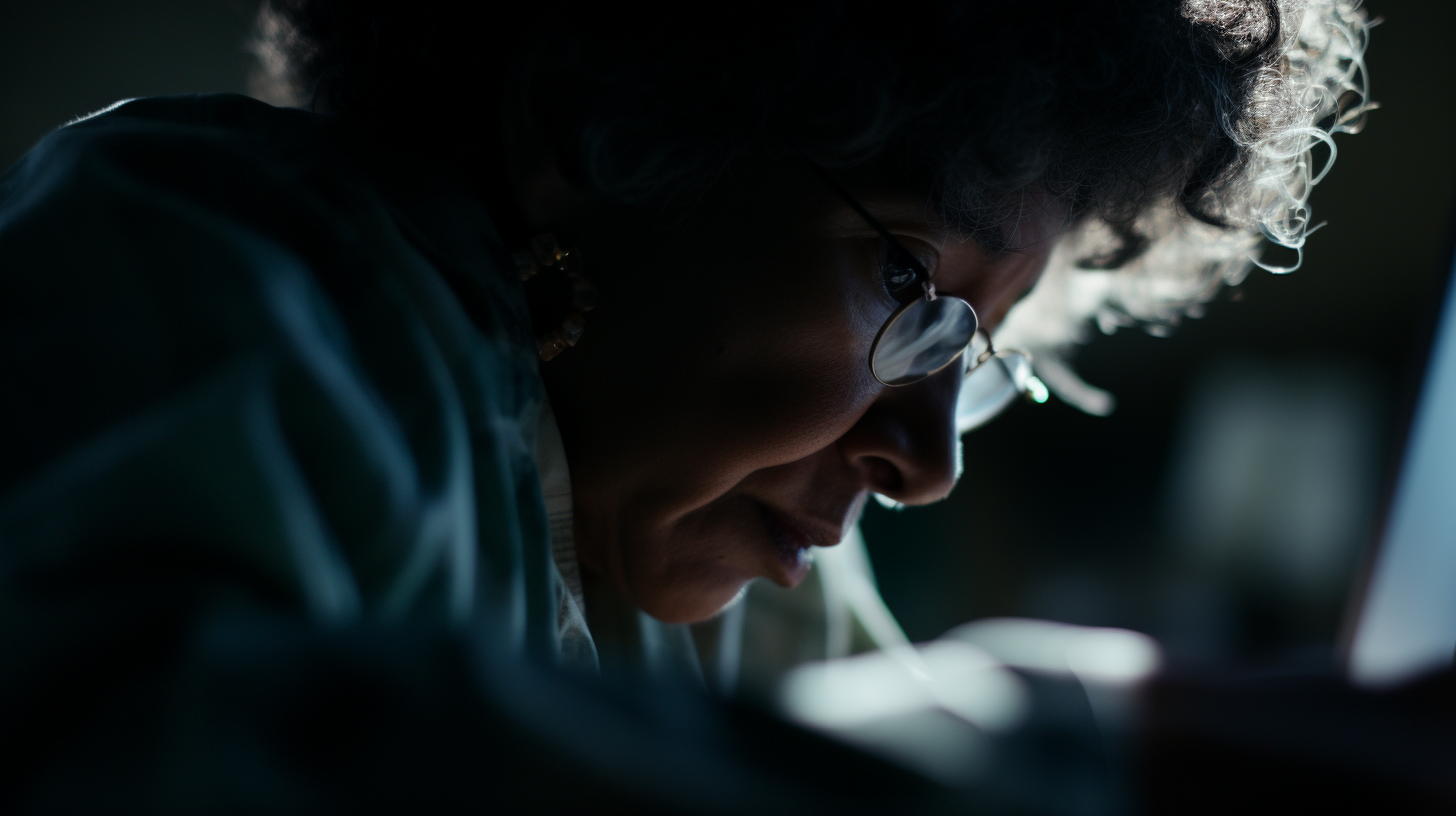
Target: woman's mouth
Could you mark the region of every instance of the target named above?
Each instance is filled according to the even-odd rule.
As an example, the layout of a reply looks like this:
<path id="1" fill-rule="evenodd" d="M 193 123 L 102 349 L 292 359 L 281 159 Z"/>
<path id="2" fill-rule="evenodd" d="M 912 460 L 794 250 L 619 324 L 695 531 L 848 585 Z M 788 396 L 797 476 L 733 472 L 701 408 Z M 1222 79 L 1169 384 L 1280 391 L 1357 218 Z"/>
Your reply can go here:
<path id="1" fill-rule="evenodd" d="M 781 513 L 764 504 L 759 503 L 763 524 L 767 532 L 767 540 L 776 557 L 776 568 L 768 576 L 774 583 L 787 588 L 792 588 L 800 583 L 806 575 L 812 563 L 812 553 L 810 548 L 818 543 Z"/>

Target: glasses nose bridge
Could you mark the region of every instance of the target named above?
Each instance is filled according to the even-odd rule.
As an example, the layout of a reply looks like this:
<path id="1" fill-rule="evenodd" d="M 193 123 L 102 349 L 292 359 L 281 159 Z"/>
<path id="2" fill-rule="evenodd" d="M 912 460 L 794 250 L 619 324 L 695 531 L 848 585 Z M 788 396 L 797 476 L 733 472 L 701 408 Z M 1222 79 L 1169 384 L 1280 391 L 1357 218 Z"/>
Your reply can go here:
<path id="1" fill-rule="evenodd" d="M 984 326 L 979 325 L 968 342 L 963 352 L 963 366 L 964 376 L 968 377 L 980 366 L 991 362 L 997 354 L 997 350 L 989 332 Z"/>

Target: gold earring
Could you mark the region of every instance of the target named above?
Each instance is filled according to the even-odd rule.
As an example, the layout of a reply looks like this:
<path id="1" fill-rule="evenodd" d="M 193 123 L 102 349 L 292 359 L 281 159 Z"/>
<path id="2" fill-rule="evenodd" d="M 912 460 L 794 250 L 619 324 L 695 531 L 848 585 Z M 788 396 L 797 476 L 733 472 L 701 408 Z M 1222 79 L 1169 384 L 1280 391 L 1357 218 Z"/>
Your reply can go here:
<path id="1" fill-rule="evenodd" d="M 541 361 L 549 361 L 567 348 L 576 344 L 584 331 L 586 314 L 597 305 L 598 290 L 581 274 L 580 252 L 574 248 L 565 249 L 560 246 L 555 236 L 549 233 L 536 236 L 531 241 L 531 250 L 514 252 L 513 257 L 522 281 L 543 280 L 537 275 L 550 270 L 564 273 L 565 282 L 571 286 L 570 304 L 565 317 L 557 326 L 537 335 L 538 351 Z"/>

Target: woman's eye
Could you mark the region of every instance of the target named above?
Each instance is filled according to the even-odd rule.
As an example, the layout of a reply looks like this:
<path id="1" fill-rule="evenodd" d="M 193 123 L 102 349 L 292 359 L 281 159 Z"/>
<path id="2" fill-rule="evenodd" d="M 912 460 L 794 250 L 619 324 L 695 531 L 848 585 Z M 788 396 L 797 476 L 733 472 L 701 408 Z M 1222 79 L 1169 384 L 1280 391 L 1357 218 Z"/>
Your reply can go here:
<path id="1" fill-rule="evenodd" d="M 879 243 L 879 267 L 885 289 L 893 299 L 902 300 L 915 289 L 924 265 L 902 246 L 882 238 Z"/>

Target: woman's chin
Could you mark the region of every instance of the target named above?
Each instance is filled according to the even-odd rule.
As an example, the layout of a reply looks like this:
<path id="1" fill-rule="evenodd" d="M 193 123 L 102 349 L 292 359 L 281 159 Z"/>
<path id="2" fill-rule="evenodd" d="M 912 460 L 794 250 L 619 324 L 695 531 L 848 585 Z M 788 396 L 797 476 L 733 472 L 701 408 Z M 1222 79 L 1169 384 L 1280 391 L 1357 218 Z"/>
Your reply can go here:
<path id="1" fill-rule="evenodd" d="M 695 585 L 681 588 L 669 587 L 643 597 L 633 597 L 635 604 L 653 618 L 668 624 L 690 624 L 707 620 L 719 614 L 743 597 L 751 579 L 735 579 Z"/>

